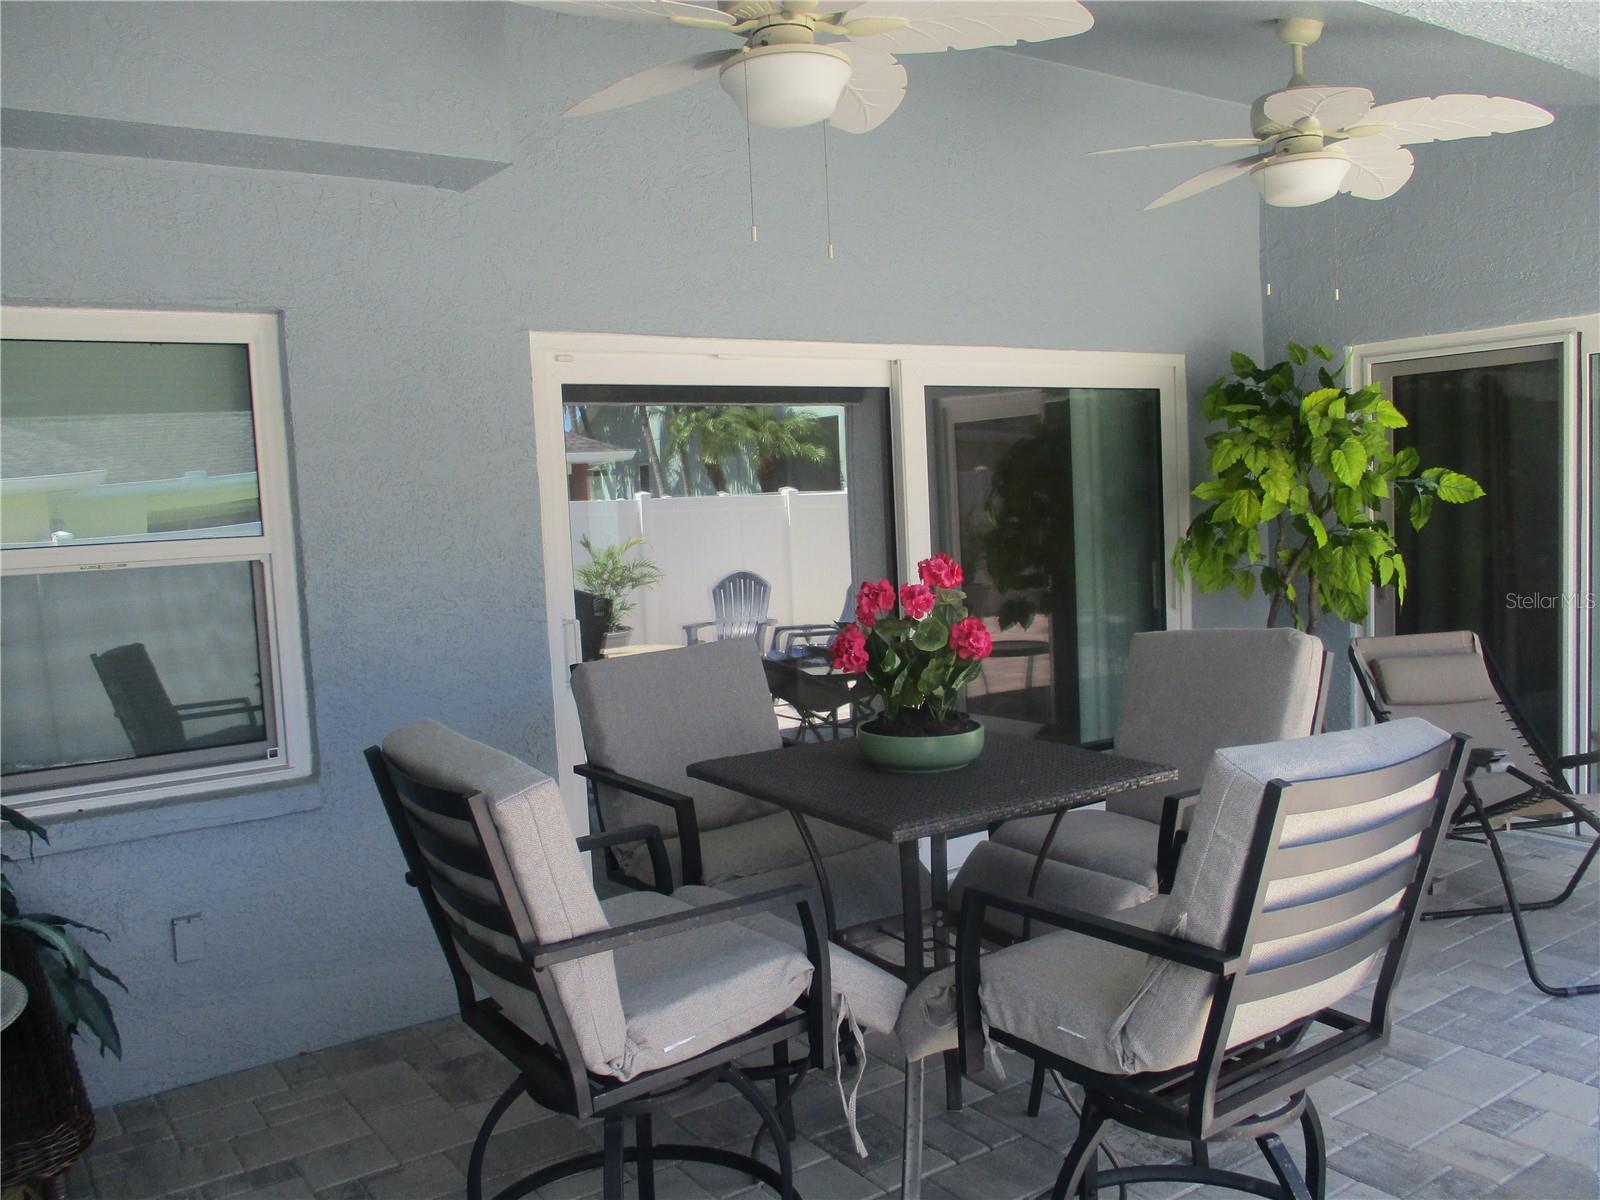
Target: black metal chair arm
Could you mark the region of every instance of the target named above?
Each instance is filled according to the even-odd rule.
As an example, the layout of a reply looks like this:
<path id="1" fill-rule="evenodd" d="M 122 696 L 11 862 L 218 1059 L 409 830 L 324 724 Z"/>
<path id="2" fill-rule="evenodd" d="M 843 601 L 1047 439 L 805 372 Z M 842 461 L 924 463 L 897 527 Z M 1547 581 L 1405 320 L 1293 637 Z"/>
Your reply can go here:
<path id="1" fill-rule="evenodd" d="M 1055 926 L 1221 976 L 1236 974 L 1245 960 L 1240 956 L 1187 940 L 1164 935 L 1077 909 L 1055 909 L 1016 900 L 978 889 L 965 892 L 961 908 L 957 963 L 958 974 L 965 964 L 959 949 L 968 939 L 969 928 L 974 937 L 981 933 L 983 908 L 991 907 L 1004 909 L 1042 924 Z"/>
<path id="2" fill-rule="evenodd" d="M 544 969 L 556 964 L 619 949 L 653 939 L 672 936 L 708 926 L 741 920 L 761 913 L 794 906 L 800 910 L 804 921 L 812 921 L 812 905 L 820 908 L 815 889 L 798 883 L 743 897 L 739 897 L 585 934 L 553 943 L 533 943 L 523 947 L 524 954 L 536 969 Z"/>
<path id="3" fill-rule="evenodd" d="M 1568 769 L 1580 766 L 1600 764 L 1600 749 L 1596 749 L 1573 754 L 1558 756 L 1557 765 L 1562 769 Z"/>
<path id="4" fill-rule="evenodd" d="M 673 890 L 672 873 L 663 838 L 658 827 L 651 825 L 636 825 L 582 836 L 576 839 L 578 851 L 585 852 L 640 841 L 645 842 L 650 857 L 656 892 L 669 895 Z"/>
<path id="5" fill-rule="evenodd" d="M 680 862 L 684 885 L 696 885 L 704 883 L 702 859 L 697 817 L 693 798 L 683 793 L 658 786 L 592 763 L 582 763 L 574 768 L 575 773 L 584 778 L 670 807 L 674 810 L 680 849 Z"/>
<path id="6" fill-rule="evenodd" d="M 1198 804 L 1200 793 L 1199 788 L 1180 793 L 1172 794 L 1164 798 L 1158 837 L 1157 859 L 1158 891 L 1163 894 L 1170 892 L 1175 877 L 1179 856 L 1188 836 L 1181 826 L 1183 814 Z"/>

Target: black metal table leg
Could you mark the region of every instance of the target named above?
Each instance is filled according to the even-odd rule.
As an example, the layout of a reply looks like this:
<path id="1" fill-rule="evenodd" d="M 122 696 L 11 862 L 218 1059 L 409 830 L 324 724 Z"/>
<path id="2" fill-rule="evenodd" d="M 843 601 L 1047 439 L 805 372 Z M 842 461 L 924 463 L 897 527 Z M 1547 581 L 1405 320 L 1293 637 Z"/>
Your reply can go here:
<path id="1" fill-rule="evenodd" d="M 902 929 L 904 940 L 903 971 L 907 994 L 914 990 L 925 976 L 922 952 L 922 898 L 920 882 L 921 867 L 917 841 L 902 842 L 898 847 L 902 897 Z"/>
<path id="2" fill-rule="evenodd" d="M 935 969 L 944 967 L 950 960 L 950 951 L 947 942 L 948 870 L 947 839 L 943 834 L 930 837 L 930 858 L 933 958 Z M 962 1108 L 962 1080 L 959 1052 L 952 1050 L 943 1054 L 947 1111 L 956 1111 Z"/>
<path id="3" fill-rule="evenodd" d="M 821 854 L 804 816 L 796 810 L 790 810 L 817 875 L 826 925 L 826 936 L 831 941 L 836 940 L 838 931 L 830 882 Z"/>

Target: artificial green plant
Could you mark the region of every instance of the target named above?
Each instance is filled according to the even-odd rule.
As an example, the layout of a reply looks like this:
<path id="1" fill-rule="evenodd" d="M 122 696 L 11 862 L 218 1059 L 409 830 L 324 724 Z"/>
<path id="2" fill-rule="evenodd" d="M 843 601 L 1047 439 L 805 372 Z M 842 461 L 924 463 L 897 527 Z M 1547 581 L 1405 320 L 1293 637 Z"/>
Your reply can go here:
<path id="1" fill-rule="evenodd" d="M 1348 363 L 1330 371 L 1333 354 L 1324 346 L 1289 343 L 1287 360 L 1262 368 L 1241 352 L 1232 354 L 1231 373 L 1216 380 L 1204 394 L 1204 415 L 1224 427 L 1206 438 L 1212 477 L 1195 487 L 1193 496 L 1206 503 L 1175 547 L 1173 561 L 1180 578 L 1186 570 L 1203 593 L 1234 587 L 1246 598 L 1258 588 L 1269 598 L 1268 626 L 1278 624 L 1286 606 L 1296 628 L 1313 632 L 1324 610 L 1355 624 L 1366 620 L 1370 587 L 1395 587 L 1397 601 L 1404 602 L 1407 569 L 1384 511 L 1403 509 L 1414 531 L 1426 526 L 1436 500 L 1459 505 L 1485 494 L 1475 479 L 1439 466 L 1422 469 L 1415 448 L 1392 449 L 1390 432 L 1407 426 L 1406 419 L 1375 383 L 1352 389 L 1339 382 Z"/>

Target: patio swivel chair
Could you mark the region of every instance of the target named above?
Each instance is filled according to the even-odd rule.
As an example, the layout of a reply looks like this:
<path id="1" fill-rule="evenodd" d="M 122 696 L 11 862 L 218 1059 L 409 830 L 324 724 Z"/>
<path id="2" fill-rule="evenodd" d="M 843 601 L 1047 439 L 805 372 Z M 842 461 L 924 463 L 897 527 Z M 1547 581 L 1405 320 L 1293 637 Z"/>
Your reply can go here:
<path id="1" fill-rule="evenodd" d="M 579 664 L 572 673 L 572 686 L 588 760 L 575 770 L 591 783 L 595 819 L 601 830 L 647 825 L 659 828 L 676 878 L 740 894 L 791 883 L 816 884 L 816 871 L 791 813 L 686 776 L 687 765 L 705 759 L 781 748 L 779 725 L 755 643 L 747 639 L 706 643 L 664 652 Z M 834 910 L 830 933 L 897 915 L 902 911 L 897 851 L 890 845 L 826 822 L 809 821 L 809 827 L 829 875 Z M 636 843 L 614 847 L 607 866 L 611 879 L 630 886 L 649 886 L 652 878 L 645 850 Z"/>
<path id="2" fill-rule="evenodd" d="M 468 1200 L 479 1200 L 488 1138 L 513 1102 L 524 1093 L 546 1109 L 603 1123 L 603 1149 L 544 1167 L 498 1193 L 507 1200 L 584 1171 L 601 1169 L 606 1200 L 621 1198 L 624 1163 L 636 1163 L 641 1198 L 653 1197 L 656 1160 L 698 1161 L 733 1168 L 792 1197 L 792 1172 L 785 1123 L 735 1062 L 769 1052 L 782 1070 L 790 1038 L 807 1036 L 806 1066 L 825 1065 L 832 990 L 814 889 L 792 885 L 741 898 L 673 895 L 658 832 L 634 826 L 574 840 L 556 783 L 518 760 L 430 721 L 417 721 L 392 733 L 365 755 L 406 860 L 408 882 L 418 890 L 454 980 L 461 1019 L 518 1069 L 518 1076 L 488 1111 L 470 1154 Z M 732 1086 L 755 1108 L 775 1144 L 779 1169 L 725 1149 L 653 1142 L 651 1116 L 661 1102 L 719 1080 Z M 658 888 L 599 901 L 581 852 L 626 844 L 645 844 L 659 871 Z M 786 908 L 798 916 L 802 950 L 749 928 L 745 921 Z M 624 1120 L 635 1123 L 634 1146 L 625 1146 Z"/>
<path id="3" fill-rule="evenodd" d="M 1457 789 L 1449 829 L 1451 839 L 1488 845 L 1507 901 L 1503 904 L 1426 911 L 1423 920 L 1509 913 L 1530 980 L 1544 993 L 1560 997 L 1600 993 L 1600 985 L 1557 986 L 1546 982 L 1537 969 L 1524 918 L 1526 913 L 1554 908 L 1570 898 L 1595 859 L 1600 839 L 1594 835 L 1564 888 L 1549 899 L 1521 902 L 1498 837 L 1501 831 L 1585 828 L 1600 835 L 1596 794 L 1575 795 L 1562 776 L 1563 770 L 1600 762 L 1600 752 L 1553 756 L 1520 714 L 1475 632 L 1448 632 L 1353 639 L 1348 653 L 1367 704 L 1378 721 L 1414 715 L 1466 733 L 1473 742 L 1466 775 Z"/>
<path id="4" fill-rule="evenodd" d="M 961 912 L 956 962 L 959 1039 L 966 1069 L 981 1066 L 983 1034 L 1082 1086 L 1085 1094 L 1078 1130 L 1051 1193 L 1054 1200 L 1145 1180 L 1194 1182 L 1292 1200 L 1325 1195 L 1325 1152 L 1320 1120 L 1306 1090 L 1317 1081 L 1381 1051 L 1391 1034 L 1394 997 L 1465 742 L 1415 719 L 1364 729 L 1218 751 L 1210 764 L 1172 892 L 1108 919 L 1083 910 L 1039 906 L 977 890 L 968 892 Z M 1196 1147 L 1195 1161 L 1097 1171 L 1098 1149 L 1112 1122 Z M 984 913 L 996 906 L 1059 929 L 979 957 Z M 1257 1142 L 1274 1180 L 1210 1167 L 1205 1143 L 1246 1138 Z M 1278 1132 L 1297 1121 L 1305 1134 L 1306 1165 L 1294 1163 Z M 1371 1000 L 1356 995 L 1371 983 Z"/>
<path id="5" fill-rule="evenodd" d="M 693 645 L 700 641 L 701 630 L 711 628 L 717 641 L 754 637 L 759 645 L 765 641 L 767 629 L 774 623 L 767 615 L 770 597 L 770 585 L 764 578 L 752 572 L 740 571 L 724 577 L 711 590 L 714 620 L 683 624 L 685 645 Z"/>
<path id="6" fill-rule="evenodd" d="M 1006 822 L 973 851 L 959 872 L 950 897 L 954 908 L 967 887 L 1110 913 L 1148 900 L 1169 886 L 1198 789 L 1213 752 L 1222 747 L 1311 735 L 1320 724 L 1330 660 L 1318 639 L 1293 630 L 1280 629 L 1207 629 L 1140 633 L 1132 641 L 1115 738 L 1086 746 L 1173 766 L 1180 772 L 1177 782 L 1110 798 L 1103 809 L 1084 809 Z M 1003 910 L 994 913 L 995 933 L 1015 936 L 1025 928 Z"/>

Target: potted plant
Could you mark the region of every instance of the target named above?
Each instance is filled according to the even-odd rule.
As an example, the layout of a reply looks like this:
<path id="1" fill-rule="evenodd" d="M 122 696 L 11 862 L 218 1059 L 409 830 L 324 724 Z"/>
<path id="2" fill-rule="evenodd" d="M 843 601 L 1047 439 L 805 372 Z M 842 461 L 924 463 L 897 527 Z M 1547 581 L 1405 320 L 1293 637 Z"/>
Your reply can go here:
<path id="1" fill-rule="evenodd" d="M 631 596 L 637 590 L 654 586 L 665 577 L 658 565 L 643 556 L 629 558 L 631 553 L 645 544 L 645 539 L 638 535 L 597 551 L 586 534 L 580 537 L 580 546 L 589 554 L 589 561 L 575 570 L 575 577 L 582 588 L 611 601 L 611 619 L 606 631 L 605 646 L 611 648 L 625 644 L 632 631 L 626 620 L 636 606 Z"/>
<path id="2" fill-rule="evenodd" d="M 1204 593 L 1234 587 L 1246 598 L 1258 587 L 1270 600 L 1267 625 L 1277 624 L 1286 606 L 1296 628 L 1313 633 L 1324 610 L 1358 625 L 1367 618 L 1369 589 L 1394 585 L 1398 602 L 1405 600 L 1406 566 L 1382 507 L 1404 508 L 1414 531 L 1426 526 L 1435 501 L 1466 503 L 1485 495 L 1476 480 L 1444 467 L 1421 469 L 1416 449 L 1392 450 L 1389 433 L 1408 422 L 1374 383 L 1353 390 L 1338 381 L 1345 367 L 1329 371 L 1332 354 L 1325 346 L 1288 343 L 1288 360 L 1262 368 L 1241 352 L 1232 354 L 1232 373 L 1216 380 L 1204 394 L 1204 414 L 1225 427 L 1206 438 L 1213 477 L 1194 488 L 1193 495 L 1206 503 L 1175 547 L 1173 561 L 1180 578 L 1186 570 Z M 1301 373 L 1313 359 L 1319 360 L 1312 387 Z"/>
<path id="3" fill-rule="evenodd" d="M 857 730 L 857 743 L 867 760 L 886 770 L 917 772 L 951 770 L 976 760 L 984 746 L 984 727 L 965 713 L 953 709 L 962 688 L 976 678 L 992 649 L 991 636 L 981 619 L 970 615 L 965 605 L 962 568 L 949 555 L 939 554 L 918 563 L 919 583 L 903 585 L 898 592 L 888 580 L 860 582 L 856 592 L 856 620 L 842 627 L 833 645 L 833 668 L 864 676 L 869 688 L 883 699 L 883 713 Z"/>
<path id="4" fill-rule="evenodd" d="M 8 873 L 0 872 L 0 936 L 5 972 L 21 984 L 7 982 L 7 988 L 26 992 L 26 1004 L 5 1033 L 1 1061 L 4 1137 L 0 1181 L 6 1188 L 54 1180 L 70 1167 L 92 1142 L 95 1130 L 93 1114 L 71 1046 L 71 1037 L 86 1030 L 99 1041 L 101 1052 L 120 1056 L 120 1037 L 106 997 L 95 977 L 125 988 L 120 979 L 85 950 L 74 929 L 105 935 L 100 929 L 51 913 L 23 913 Z M 49 842 L 45 830 L 12 808 L 0 806 L 0 823 L 27 837 L 30 857 L 34 838 Z M 0 853 L 5 865 L 15 861 L 10 854 Z"/>

